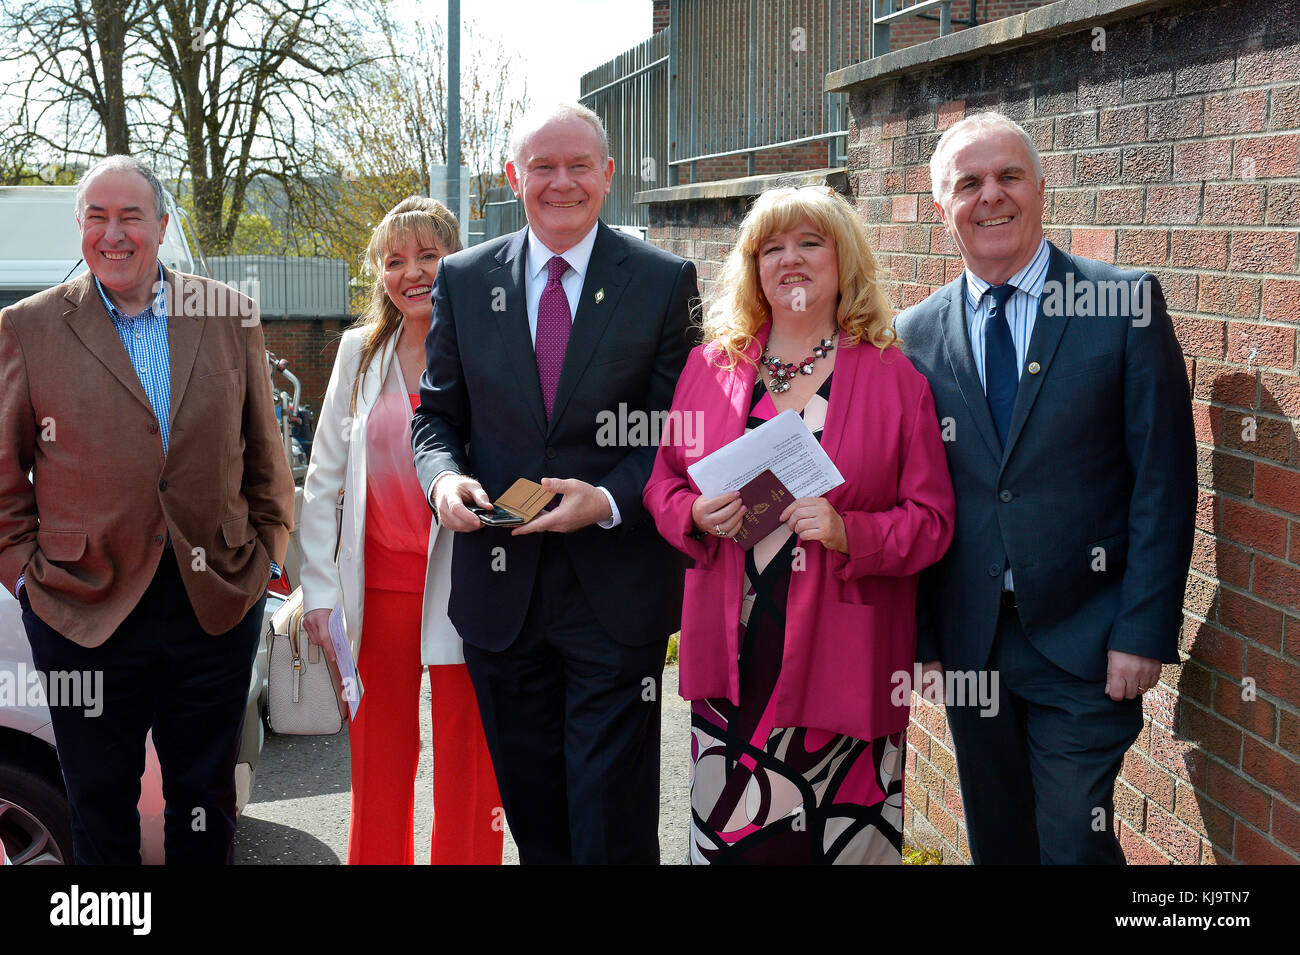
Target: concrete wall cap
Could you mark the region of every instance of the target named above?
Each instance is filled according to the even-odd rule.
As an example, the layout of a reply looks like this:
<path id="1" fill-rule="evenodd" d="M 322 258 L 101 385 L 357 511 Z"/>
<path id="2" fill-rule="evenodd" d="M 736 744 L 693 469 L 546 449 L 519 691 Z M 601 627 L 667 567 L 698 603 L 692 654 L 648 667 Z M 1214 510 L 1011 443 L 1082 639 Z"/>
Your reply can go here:
<path id="1" fill-rule="evenodd" d="M 691 183 L 639 192 L 634 196 L 634 201 L 639 204 L 671 203 L 692 200 L 708 200 L 756 196 L 768 189 L 783 186 L 825 185 L 842 192 L 847 190 L 848 174 L 845 166 L 806 171 L 798 171 L 707 182 Z"/>
<path id="2" fill-rule="evenodd" d="M 845 92 L 851 88 L 869 85 L 913 71 L 921 67 L 982 56 L 1056 35 L 1065 35 L 1089 29 L 1105 21 L 1131 18 L 1169 7 L 1185 8 L 1188 0 L 1059 0 L 1044 6 L 986 23 L 851 65 L 827 74 L 824 87 L 827 92 Z"/>

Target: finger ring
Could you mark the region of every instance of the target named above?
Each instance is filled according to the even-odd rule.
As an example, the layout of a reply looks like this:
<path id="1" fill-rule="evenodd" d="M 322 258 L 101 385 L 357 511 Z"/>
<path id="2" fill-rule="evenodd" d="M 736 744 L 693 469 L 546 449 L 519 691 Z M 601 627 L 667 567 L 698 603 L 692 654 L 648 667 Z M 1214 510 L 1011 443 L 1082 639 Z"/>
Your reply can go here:
<path id="1" fill-rule="evenodd" d="M 724 537 L 725 535 L 720 525 L 715 524 L 715 532 L 718 537 Z"/>

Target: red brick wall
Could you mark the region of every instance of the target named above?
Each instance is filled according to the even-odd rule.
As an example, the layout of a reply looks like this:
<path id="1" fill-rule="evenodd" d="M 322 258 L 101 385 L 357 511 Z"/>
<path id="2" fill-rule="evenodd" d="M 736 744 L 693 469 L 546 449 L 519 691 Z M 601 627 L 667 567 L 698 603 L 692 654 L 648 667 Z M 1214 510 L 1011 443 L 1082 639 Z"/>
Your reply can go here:
<path id="1" fill-rule="evenodd" d="M 310 406 L 318 414 L 332 369 L 338 341 L 343 330 L 350 326 L 352 320 L 263 318 L 263 331 L 267 348 L 277 356 L 289 359 L 289 370 L 300 379 L 302 386 L 302 401 Z M 284 381 L 280 375 L 276 379 L 277 387 Z"/>
<path id="2" fill-rule="evenodd" d="M 1133 862 L 1300 861 L 1300 448 L 1296 441 L 1300 394 L 1295 338 L 1300 312 L 1296 225 L 1300 214 L 1300 27 L 1259 38 L 1272 4 L 1194 3 L 1184 16 L 1158 16 L 1113 27 L 1107 55 L 1090 51 L 1088 33 L 1061 40 L 1051 49 L 1013 51 L 982 65 L 981 84 L 968 64 L 945 72 L 949 97 L 910 102 L 896 84 L 873 90 L 856 108 L 859 201 L 897 281 L 892 290 L 899 307 L 919 301 L 961 268 L 954 246 L 935 218 L 925 164 L 938 133 L 965 113 L 996 106 L 1021 120 L 1043 151 L 1049 185 L 1049 239 L 1078 254 L 1155 271 L 1161 279 L 1185 354 L 1199 441 L 1201 497 L 1195 555 L 1186 593 L 1183 665 L 1166 667 L 1159 688 L 1145 696 L 1145 730 L 1129 754 L 1116 792 L 1117 824 L 1125 851 Z M 965 846 L 951 746 L 941 710 L 918 702 L 910 739 L 908 818 L 922 817 L 964 856 Z M 1253 680 L 1255 699 L 1243 701 L 1243 682 Z M 992 69 L 1013 83 L 987 84 Z"/>
<path id="3" fill-rule="evenodd" d="M 830 165 L 828 141 L 820 141 L 760 151 L 755 154 L 755 176 L 797 170 L 821 169 Z M 735 155 L 697 162 L 696 181 L 705 182 L 744 177 L 748 174 L 747 156 Z M 690 167 L 685 167 L 682 182 L 688 181 Z"/>
<path id="4" fill-rule="evenodd" d="M 670 23 L 670 0 L 653 0 L 652 15 L 652 35 L 660 32 L 668 28 Z"/>
<path id="5" fill-rule="evenodd" d="M 1158 274 L 1185 354 L 1198 440 L 1200 499 L 1193 567 L 1186 585 L 1181 665 L 1165 666 L 1159 686 L 1144 696 L 1144 726 L 1115 789 L 1116 827 L 1131 863 L 1300 862 L 1300 374 L 1296 340 L 1300 309 L 1300 19 L 1263 0 L 1190 0 L 1177 11 L 1107 24 L 1107 52 L 1093 52 L 1090 31 L 1016 48 L 851 91 L 850 184 L 881 260 L 894 274 L 888 290 L 898 308 L 920 301 L 961 271 L 961 261 L 933 211 L 927 162 L 941 132 L 965 114 L 996 107 L 1025 125 L 1042 151 L 1048 183 L 1048 238 L 1065 250 Z M 954 861 L 968 856 L 952 747 L 943 711 L 915 698 L 907 761 L 905 824 L 912 840 L 938 845 Z M 697 259 L 706 280 L 714 276 L 741 214 L 734 201 L 651 206 L 650 240 Z"/>
<path id="6" fill-rule="evenodd" d="M 649 214 L 650 226 L 646 237 L 657 246 L 696 263 L 701 291 L 707 296 L 710 285 L 719 277 L 722 264 L 734 243 L 737 229 L 748 207 L 746 199 L 734 199 L 651 205 Z"/>

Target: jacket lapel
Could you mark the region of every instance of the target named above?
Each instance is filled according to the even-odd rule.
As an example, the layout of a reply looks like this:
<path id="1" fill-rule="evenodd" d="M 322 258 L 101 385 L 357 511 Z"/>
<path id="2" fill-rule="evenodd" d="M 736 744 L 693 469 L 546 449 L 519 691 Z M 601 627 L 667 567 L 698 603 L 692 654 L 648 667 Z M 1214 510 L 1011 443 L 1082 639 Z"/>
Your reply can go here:
<path id="1" fill-rule="evenodd" d="M 389 338 L 378 352 L 371 360 L 367 369 L 358 369 L 358 374 L 362 376 L 362 382 L 357 393 L 356 418 L 365 418 L 378 400 L 391 363 L 395 356 L 396 346 L 402 332 L 402 325 L 400 322 L 397 329 Z M 413 383 L 405 382 L 408 389 Z"/>
<path id="2" fill-rule="evenodd" d="M 152 414 L 153 410 L 137 374 L 132 366 L 111 319 L 106 312 L 95 287 L 93 275 L 89 271 L 75 281 L 64 297 L 69 306 L 62 315 L 71 330 L 87 349 L 122 385 L 134 397 Z"/>
<path id="3" fill-rule="evenodd" d="M 849 412 L 848 404 L 853 394 L 854 381 L 861 364 L 861 356 L 864 349 L 877 347 L 865 340 L 850 348 L 841 347 L 842 335 L 837 345 L 835 362 L 831 382 L 831 391 L 826 420 L 822 430 L 821 444 L 824 451 L 834 462 L 844 433 L 845 420 Z"/>
<path id="4" fill-rule="evenodd" d="M 547 429 L 534 347 L 528 321 L 525 276 L 527 257 L 527 228 L 515 233 L 497 256 L 498 265 L 486 273 L 489 290 L 498 285 L 505 289 L 505 311 L 500 313 L 496 325 L 501 336 L 506 365 L 512 370 L 519 383 L 519 393 L 528 406 L 540 432 L 545 435 Z"/>
<path id="5" fill-rule="evenodd" d="M 703 407 L 703 418 L 706 423 L 698 457 L 694 461 L 701 460 L 744 434 L 750 413 L 759 369 L 757 363 L 766 345 L 770 330 L 770 320 L 759 329 L 745 354 L 753 361 L 739 360 L 736 367 L 730 372 L 711 363 L 710 370 L 717 388 L 708 390 L 707 402 Z M 720 354 L 714 361 L 725 361 L 725 354 Z"/>
<path id="6" fill-rule="evenodd" d="M 1008 431 L 1006 460 L 1009 458 L 1041 388 L 1068 321 L 1068 308 L 1064 310 L 1066 314 L 1045 317 L 1043 306 L 1045 295 L 1040 295 L 1037 314 L 1026 357 L 1026 366 L 1021 372 L 1019 387 Z M 1046 283 L 1057 282 L 1064 286 L 1067 261 L 1061 252 L 1049 244 L 1049 263 L 1044 291 L 1049 287 Z M 1039 365 L 1038 374 L 1029 373 L 1028 366 L 1034 363 Z"/>
<path id="7" fill-rule="evenodd" d="M 201 315 L 182 316 L 177 313 L 189 310 L 178 307 L 184 291 L 178 274 L 164 267 L 164 281 L 166 285 L 168 346 L 169 358 L 170 388 L 169 432 L 186 390 L 193 370 L 202 334 L 204 319 Z M 220 301 L 228 301 L 224 296 L 212 296 Z M 227 319 L 223 317 L 215 320 L 239 320 L 234 317 Z"/>
<path id="8" fill-rule="evenodd" d="M 627 256 L 626 241 L 600 222 L 587 269 L 561 371 L 550 421 L 550 431 L 554 430 L 587 367 L 631 277 L 623 263 Z M 603 292 L 600 302 L 596 301 L 597 292 Z"/>
<path id="9" fill-rule="evenodd" d="M 947 307 L 942 316 L 942 324 L 946 356 L 980 436 L 995 459 L 1001 461 L 1003 456 L 985 393 L 976 368 L 967 325 L 965 300 L 966 296 L 966 282 L 964 275 L 949 286 L 949 299 Z"/>

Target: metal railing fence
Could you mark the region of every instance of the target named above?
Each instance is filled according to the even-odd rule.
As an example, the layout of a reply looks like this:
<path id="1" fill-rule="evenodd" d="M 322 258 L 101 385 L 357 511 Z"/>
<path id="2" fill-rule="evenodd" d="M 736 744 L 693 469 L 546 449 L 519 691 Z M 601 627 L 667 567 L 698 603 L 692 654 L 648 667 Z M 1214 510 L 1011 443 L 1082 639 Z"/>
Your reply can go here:
<path id="1" fill-rule="evenodd" d="M 662 31 L 583 76 L 579 101 L 601 115 L 606 123 L 615 170 L 610 193 L 602 209 L 602 218 L 609 224 L 644 228 L 648 226 L 647 210 L 633 201 L 636 192 L 668 184 L 668 138 L 667 131 L 669 88 L 668 68 L 670 32 Z"/>
<path id="2" fill-rule="evenodd" d="M 670 101 L 671 167 L 678 176 L 685 165 L 692 181 L 699 161 L 743 154 L 752 175 L 756 151 L 827 140 L 827 165 L 837 165 L 844 154 L 847 129 L 847 97 L 843 94 L 828 93 L 823 90 L 825 74 L 868 57 L 872 18 L 871 0 L 675 0 L 671 8 L 672 43 L 670 69 L 673 79 Z"/>

